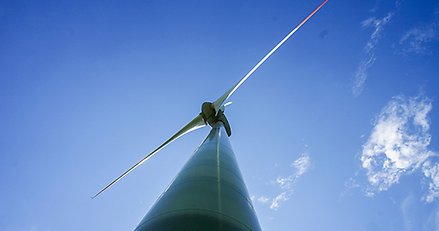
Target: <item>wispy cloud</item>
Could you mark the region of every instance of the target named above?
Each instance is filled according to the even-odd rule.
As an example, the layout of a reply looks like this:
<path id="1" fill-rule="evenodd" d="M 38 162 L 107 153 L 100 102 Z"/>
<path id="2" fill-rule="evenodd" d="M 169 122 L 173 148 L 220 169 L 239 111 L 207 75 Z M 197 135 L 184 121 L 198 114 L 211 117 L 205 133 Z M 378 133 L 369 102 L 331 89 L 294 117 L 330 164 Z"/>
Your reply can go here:
<path id="1" fill-rule="evenodd" d="M 437 198 L 439 197 L 439 163 L 434 164 L 430 161 L 426 161 L 423 166 L 423 170 L 424 176 L 428 178 L 429 180 L 429 187 L 428 192 L 424 198 L 423 199 L 427 202 L 432 202 Z"/>
<path id="2" fill-rule="evenodd" d="M 293 193 L 293 188 L 298 179 L 304 174 L 308 171 L 311 165 L 311 160 L 308 154 L 304 153 L 289 166 L 293 169 L 293 174 L 286 176 L 279 176 L 272 182 L 279 187 L 280 191 L 276 196 L 272 197 L 263 196 L 257 197 L 253 196 L 252 200 L 265 205 L 269 206 L 269 208 L 273 210 L 277 210 L 281 205 L 283 203 L 289 200 Z"/>
<path id="3" fill-rule="evenodd" d="M 363 86 L 365 82 L 368 77 L 368 70 L 371 68 L 375 61 L 375 53 L 376 47 L 379 41 L 385 25 L 389 23 L 394 13 L 388 13 L 384 18 L 378 18 L 372 17 L 365 20 L 361 23 L 362 27 L 365 28 L 371 27 L 374 29 L 367 43 L 363 49 L 363 57 L 359 65 L 355 74 L 354 83 L 352 88 L 352 92 L 355 97 L 361 94 L 363 90 Z"/>
<path id="4" fill-rule="evenodd" d="M 420 209 L 419 201 L 412 192 L 408 194 L 408 195 L 399 202 L 399 207 L 401 219 L 401 224 L 402 226 L 400 230 L 407 231 L 417 230 L 422 231 L 426 231 L 439 230 L 439 209 L 435 206 L 428 210 L 424 210 Z"/>
<path id="5" fill-rule="evenodd" d="M 429 47 L 433 42 L 437 41 L 439 37 L 438 32 L 439 27 L 438 23 L 432 23 L 426 26 L 416 27 L 409 30 L 405 32 L 402 36 L 399 41 L 400 50 L 399 53 L 406 55 L 412 54 L 421 55 L 426 55 L 433 54 Z"/>
<path id="6" fill-rule="evenodd" d="M 299 158 L 292 163 L 291 166 L 292 167 L 296 170 L 296 178 L 300 177 L 302 175 L 307 172 L 311 164 L 311 160 L 308 154 L 302 154 Z"/>
<path id="7" fill-rule="evenodd" d="M 414 208 L 413 208 L 416 201 L 413 195 L 411 194 L 410 194 L 402 200 L 399 206 L 400 211 L 402 216 L 402 220 L 403 230 L 416 230 L 415 223 L 414 221 L 416 217 L 414 213 L 415 213 Z"/>
<path id="8" fill-rule="evenodd" d="M 280 207 L 281 203 L 285 202 L 290 199 L 290 197 L 292 193 L 292 191 L 283 191 L 275 197 L 272 201 L 270 205 L 270 209 L 276 210 Z"/>
<path id="9" fill-rule="evenodd" d="M 361 157 L 362 167 L 366 170 L 368 179 L 369 186 L 366 191 L 369 196 L 373 196 L 376 192 L 388 190 L 393 185 L 398 182 L 401 176 L 411 174 L 420 168 L 430 183 L 429 191 L 424 201 L 430 202 L 439 196 L 439 168 L 438 164 L 432 164 L 432 159 L 436 154 L 428 149 L 431 140 L 431 136 L 429 132 L 430 124 L 428 115 L 432 108 L 432 104 L 430 99 L 426 97 L 412 97 L 407 99 L 402 97 L 394 97 L 383 109 L 377 117 L 370 135 L 367 141 L 363 146 Z"/>
<path id="10" fill-rule="evenodd" d="M 263 196 L 259 196 L 261 197 L 257 198 L 257 201 L 260 203 L 266 204 L 266 203 L 270 202 L 270 198 Z"/>

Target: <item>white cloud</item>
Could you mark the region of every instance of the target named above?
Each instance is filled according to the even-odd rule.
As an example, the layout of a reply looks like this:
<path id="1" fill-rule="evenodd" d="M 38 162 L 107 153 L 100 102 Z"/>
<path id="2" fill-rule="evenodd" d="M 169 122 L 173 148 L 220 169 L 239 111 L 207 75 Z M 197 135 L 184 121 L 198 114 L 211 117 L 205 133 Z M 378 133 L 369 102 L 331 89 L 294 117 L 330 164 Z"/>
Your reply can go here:
<path id="1" fill-rule="evenodd" d="M 288 200 L 289 200 L 290 196 L 287 191 L 284 191 L 277 195 L 272 201 L 271 206 L 270 204 L 270 209 L 277 210 L 279 208 L 280 204 Z"/>
<path id="2" fill-rule="evenodd" d="M 439 198 L 439 165 L 438 163 L 432 164 L 431 161 L 426 161 L 423 166 L 423 172 L 425 176 L 429 179 L 429 187 L 427 195 L 423 198 L 425 201 L 430 203 L 434 201 L 438 196 Z"/>
<path id="3" fill-rule="evenodd" d="M 261 197 L 257 198 L 257 201 L 264 204 L 268 203 L 270 200 L 270 198 L 263 196 L 259 196 Z"/>
<path id="4" fill-rule="evenodd" d="M 437 32 L 438 28 L 438 24 L 430 24 L 423 27 L 416 27 L 409 30 L 404 33 L 399 42 L 400 48 L 400 52 L 405 55 L 412 54 L 422 55 L 431 54 L 431 50 L 429 48 L 430 44 L 438 39 L 438 34 Z"/>
<path id="5" fill-rule="evenodd" d="M 293 183 L 295 179 L 295 175 L 291 175 L 287 177 L 282 177 L 278 176 L 276 179 L 275 183 L 282 189 L 286 189 L 291 188 L 291 184 Z"/>
<path id="6" fill-rule="evenodd" d="M 363 86 L 368 76 L 368 69 L 372 66 L 375 61 L 375 49 L 378 43 L 385 25 L 390 22 L 392 17 L 393 13 L 388 13 L 384 18 L 378 19 L 374 17 L 369 18 L 365 20 L 361 23 L 362 27 L 373 27 L 374 29 L 363 51 L 364 52 L 363 57 L 359 65 L 355 74 L 354 84 L 352 88 L 353 95 L 356 96 L 360 95 L 363 89 Z"/>
<path id="7" fill-rule="evenodd" d="M 308 154 L 302 154 L 299 158 L 292 163 L 291 167 L 295 168 L 296 172 L 296 177 L 298 177 L 304 174 L 309 168 L 311 164 L 311 160 Z"/>
<path id="8" fill-rule="evenodd" d="M 298 178 L 304 174 L 309 169 L 311 162 L 310 157 L 306 154 L 302 154 L 298 159 L 294 161 L 291 165 L 294 169 L 294 174 L 290 175 L 286 177 L 277 177 L 275 183 L 282 189 L 290 189 Z"/>
<path id="9" fill-rule="evenodd" d="M 311 160 L 308 154 L 303 154 L 290 165 L 295 170 L 292 174 L 285 177 L 278 176 L 276 180 L 272 182 L 282 190 L 275 197 L 271 198 L 272 197 L 260 196 L 259 198 L 253 197 L 252 201 L 256 201 L 262 204 L 269 204 L 270 209 L 277 210 L 283 202 L 285 202 L 289 200 L 293 193 L 293 187 L 299 177 L 300 177 L 308 171 L 311 165 Z"/>
<path id="10" fill-rule="evenodd" d="M 357 188 L 361 188 L 362 186 L 358 181 L 357 179 L 358 175 L 359 172 L 357 171 L 354 176 L 355 177 L 351 177 L 344 183 L 345 189 L 340 193 L 340 197 L 343 197 L 349 194 L 351 190 Z"/>
<path id="11" fill-rule="evenodd" d="M 425 199 L 428 202 L 439 196 L 439 166 L 431 164 L 428 160 L 436 154 L 428 149 L 431 138 L 429 131 L 429 125 L 428 114 L 432 108 L 431 100 L 425 97 L 414 97 L 407 99 L 403 97 L 394 97 L 384 108 L 378 116 L 375 122 L 371 133 L 366 143 L 364 144 L 361 156 L 362 166 L 367 172 L 368 181 L 370 185 L 367 190 L 367 194 L 372 196 L 377 192 L 386 190 L 399 181 L 400 176 L 410 174 L 421 168 L 425 176 L 430 179 L 430 189 L 428 194 Z"/>

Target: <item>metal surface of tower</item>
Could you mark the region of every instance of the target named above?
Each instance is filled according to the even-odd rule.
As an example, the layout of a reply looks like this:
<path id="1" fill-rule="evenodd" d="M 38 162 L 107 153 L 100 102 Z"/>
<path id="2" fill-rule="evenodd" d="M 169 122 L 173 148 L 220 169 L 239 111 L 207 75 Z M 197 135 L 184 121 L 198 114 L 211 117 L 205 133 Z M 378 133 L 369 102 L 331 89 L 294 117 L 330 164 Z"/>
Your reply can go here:
<path id="1" fill-rule="evenodd" d="M 232 231 L 245 231 L 250 230 L 257 231 L 261 229 L 240 171 L 234 154 L 222 123 L 218 123 L 212 129 L 209 134 L 177 176 L 138 225 L 135 231 L 171 231 L 202 231 L 206 230 L 213 231 L 227 230 Z"/>

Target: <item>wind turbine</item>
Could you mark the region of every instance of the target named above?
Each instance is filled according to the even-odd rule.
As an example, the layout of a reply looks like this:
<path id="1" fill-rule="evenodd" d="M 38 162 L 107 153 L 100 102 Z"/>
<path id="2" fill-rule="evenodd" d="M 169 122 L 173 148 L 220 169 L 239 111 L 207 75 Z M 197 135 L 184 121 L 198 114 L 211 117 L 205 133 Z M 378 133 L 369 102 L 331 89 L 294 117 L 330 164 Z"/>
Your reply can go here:
<path id="1" fill-rule="evenodd" d="M 105 191 L 166 146 L 183 135 L 208 125 L 212 127 L 211 131 L 171 184 L 159 198 L 155 204 L 138 225 L 135 231 L 149 230 L 261 230 L 244 182 L 228 139 L 231 135 L 230 125 L 224 113 L 226 106 L 231 102 L 226 102 L 237 89 L 284 43 L 324 5 L 329 1 L 325 0 L 292 30 L 271 50 L 239 81 L 214 102 L 204 102 L 201 107 L 201 112 L 192 120 L 158 147 L 115 179 L 91 198 L 96 197 Z"/>

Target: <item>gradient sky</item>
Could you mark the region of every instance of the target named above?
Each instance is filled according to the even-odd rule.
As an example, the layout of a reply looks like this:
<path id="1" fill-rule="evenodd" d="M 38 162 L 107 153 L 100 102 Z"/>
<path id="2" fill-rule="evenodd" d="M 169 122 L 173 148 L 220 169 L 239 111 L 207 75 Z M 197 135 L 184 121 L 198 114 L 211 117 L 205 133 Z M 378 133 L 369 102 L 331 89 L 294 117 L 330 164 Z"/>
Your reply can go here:
<path id="1" fill-rule="evenodd" d="M 96 192 L 162 142 L 200 112 L 201 102 L 215 100 L 250 70 L 264 55 L 322 1 L 313 0 L 298 1 L 1 1 L 0 9 L 0 230 L 133 230 L 207 134 L 208 128 L 201 129 L 174 142 L 98 198 L 90 199 Z M 438 102 L 439 91 L 439 3 L 433 0 L 367 1 L 330 1 L 268 60 L 230 99 L 234 103 L 225 110 L 233 131 L 231 141 L 263 230 L 363 230 L 368 231 L 439 230 L 439 126 Z"/>

